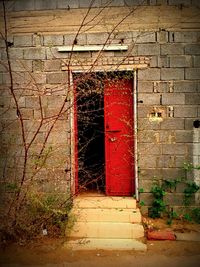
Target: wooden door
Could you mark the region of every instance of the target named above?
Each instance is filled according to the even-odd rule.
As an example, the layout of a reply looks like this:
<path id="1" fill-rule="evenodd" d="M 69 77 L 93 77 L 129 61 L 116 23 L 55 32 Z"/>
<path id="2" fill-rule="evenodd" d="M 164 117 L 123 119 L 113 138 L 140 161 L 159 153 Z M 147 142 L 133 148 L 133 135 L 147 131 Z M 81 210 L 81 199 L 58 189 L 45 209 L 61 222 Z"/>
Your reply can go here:
<path id="1" fill-rule="evenodd" d="M 104 112 L 105 134 L 105 158 L 106 190 L 106 195 L 111 195 L 126 196 L 134 194 L 134 153 L 133 110 L 133 79 L 120 79 L 118 80 L 114 79 L 105 82 L 104 95 Z"/>

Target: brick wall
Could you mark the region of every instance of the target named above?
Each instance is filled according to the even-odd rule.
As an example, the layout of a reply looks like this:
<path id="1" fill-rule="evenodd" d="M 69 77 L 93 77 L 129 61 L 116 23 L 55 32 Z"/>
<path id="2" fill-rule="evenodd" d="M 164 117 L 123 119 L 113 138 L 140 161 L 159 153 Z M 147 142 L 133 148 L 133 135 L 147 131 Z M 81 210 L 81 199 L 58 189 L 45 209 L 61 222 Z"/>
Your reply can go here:
<path id="1" fill-rule="evenodd" d="M 193 162 L 193 121 L 200 117 L 200 87 L 199 82 L 200 66 L 199 62 L 200 54 L 200 29 L 194 29 L 182 30 L 179 24 L 175 29 L 164 29 L 132 31 L 116 31 L 112 36 L 111 43 L 118 43 L 122 41 L 129 46 L 129 55 L 138 56 L 146 56 L 152 58 L 148 69 L 138 71 L 138 99 L 143 102 L 138 104 L 138 147 L 140 172 L 139 177 L 139 186 L 144 189 L 141 199 L 148 205 L 151 201 L 150 191 L 153 179 L 172 179 L 186 175 L 182 168 L 183 162 Z M 47 141 L 47 149 L 48 157 L 36 176 L 35 181 L 42 191 L 49 192 L 53 191 L 64 192 L 69 185 L 70 175 L 70 162 L 70 106 L 68 94 L 71 89 L 67 87 L 68 73 L 61 68 L 63 61 L 69 57 L 69 53 L 61 53 L 57 52 L 57 46 L 71 45 L 74 40 L 74 34 L 69 32 L 44 34 L 38 33 L 9 34 L 9 41 L 14 44 L 9 48 L 14 86 L 23 118 L 27 143 L 28 144 L 33 137 L 40 124 L 42 117 L 46 119 L 31 147 L 29 157 L 29 167 L 28 172 L 32 173 L 33 162 L 38 154 L 52 124 L 51 116 L 57 114 L 64 102 L 66 111 L 57 121 Z M 0 88 L 1 130 L 1 173 L 3 177 L 10 177 L 14 180 L 21 171 L 23 153 L 20 123 L 16 113 L 16 109 L 9 91 L 10 81 L 3 40 L 1 40 Z M 9 1 L 14 10 L 40 10 L 63 8 L 68 4 L 73 8 L 88 6 L 88 1 L 63 1 Z M 80 33 L 77 38 L 77 43 L 82 45 L 87 44 L 104 44 L 108 34 L 105 29 L 100 32 Z M 145 1 L 146 5 L 157 5 L 161 4 L 176 5 L 183 4 L 187 9 L 190 4 L 199 5 L 199 1 Z M 163 121 L 159 123 L 149 121 L 149 115 L 155 107 L 163 111 Z M 177 197 L 168 195 L 169 201 L 174 205 L 181 205 L 182 192 L 177 189 Z M 105 52 L 103 56 L 108 57 L 126 56 L 126 53 L 118 52 Z M 75 54 L 76 58 L 82 58 L 95 57 L 95 53 L 84 52 L 80 54 Z M 139 1 L 114 1 L 113 5 L 125 6 Z M 102 4 L 102 1 L 95 1 L 96 5 Z M 40 108 L 40 99 L 42 103 L 42 116 Z M 51 183 L 48 182 L 51 176 Z"/>

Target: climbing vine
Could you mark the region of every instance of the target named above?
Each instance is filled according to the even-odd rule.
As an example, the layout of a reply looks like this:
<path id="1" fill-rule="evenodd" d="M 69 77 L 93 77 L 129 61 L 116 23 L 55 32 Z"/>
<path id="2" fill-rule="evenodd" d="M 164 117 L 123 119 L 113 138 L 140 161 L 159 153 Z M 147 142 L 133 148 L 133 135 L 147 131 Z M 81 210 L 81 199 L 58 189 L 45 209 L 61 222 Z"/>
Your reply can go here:
<path id="1" fill-rule="evenodd" d="M 199 191 L 200 187 L 196 182 L 191 180 L 187 180 L 184 178 L 178 178 L 173 180 L 167 179 L 157 182 L 152 186 L 151 191 L 153 197 L 152 206 L 148 209 L 148 213 L 149 217 L 154 218 L 159 218 L 167 216 L 167 223 L 170 224 L 172 223 L 172 220 L 179 217 L 178 215 L 168 203 L 165 197 L 168 193 L 172 193 L 176 192 L 178 184 L 182 184 L 183 188 L 183 207 L 189 211 L 179 216 L 188 221 L 194 221 L 200 224 L 200 208 L 188 208 L 192 204 L 192 200 L 197 192 Z M 200 166 L 194 166 L 191 164 L 184 164 L 183 168 L 187 173 L 195 169 L 199 170 Z"/>

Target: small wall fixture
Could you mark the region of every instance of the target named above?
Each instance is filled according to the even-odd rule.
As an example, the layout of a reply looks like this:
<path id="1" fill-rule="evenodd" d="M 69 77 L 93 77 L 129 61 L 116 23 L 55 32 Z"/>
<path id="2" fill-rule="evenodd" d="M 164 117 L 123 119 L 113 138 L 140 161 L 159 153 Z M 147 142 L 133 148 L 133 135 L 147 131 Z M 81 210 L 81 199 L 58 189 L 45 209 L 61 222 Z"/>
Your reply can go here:
<path id="1" fill-rule="evenodd" d="M 195 120 L 193 123 L 194 128 L 200 128 L 200 120 Z"/>
<path id="2" fill-rule="evenodd" d="M 149 121 L 154 122 L 159 122 L 163 121 L 162 114 L 158 112 L 153 113 L 155 112 L 151 113 L 150 114 Z"/>
<path id="3" fill-rule="evenodd" d="M 149 121 L 152 122 L 158 122 L 158 123 L 163 121 L 162 112 L 158 110 L 155 108 L 154 109 L 149 115 Z"/>

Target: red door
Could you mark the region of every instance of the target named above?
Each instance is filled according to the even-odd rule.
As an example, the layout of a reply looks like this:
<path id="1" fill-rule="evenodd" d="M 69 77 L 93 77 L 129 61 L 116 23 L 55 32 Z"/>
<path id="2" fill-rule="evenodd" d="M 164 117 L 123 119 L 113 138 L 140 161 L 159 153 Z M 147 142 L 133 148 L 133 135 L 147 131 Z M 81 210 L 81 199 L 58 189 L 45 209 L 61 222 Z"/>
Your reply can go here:
<path id="1" fill-rule="evenodd" d="M 133 121 L 133 81 L 126 79 L 120 79 L 118 80 L 113 80 L 105 82 L 104 105 L 105 135 L 105 156 L 106 188 L 106 195 L 113 195 L 126 196 L 134 194 L 134 144 Z"/>

